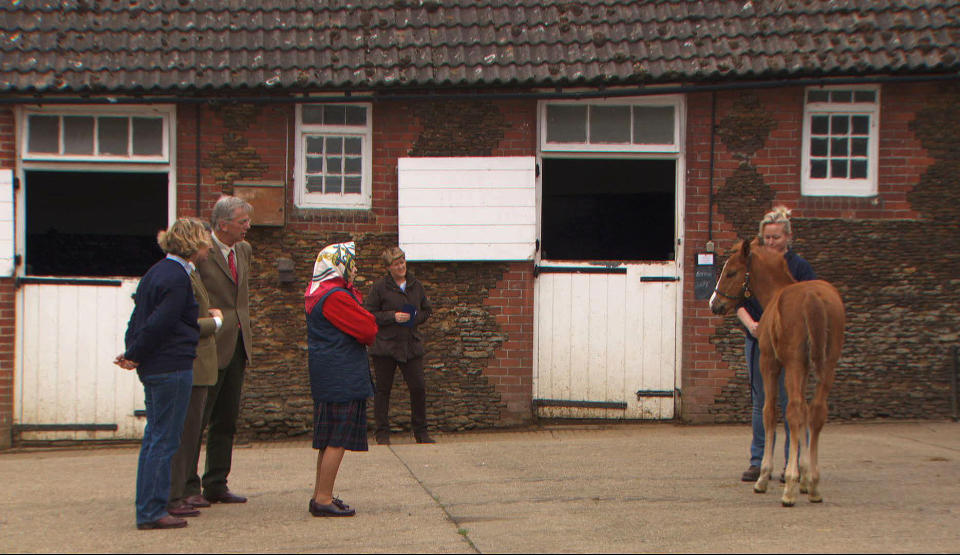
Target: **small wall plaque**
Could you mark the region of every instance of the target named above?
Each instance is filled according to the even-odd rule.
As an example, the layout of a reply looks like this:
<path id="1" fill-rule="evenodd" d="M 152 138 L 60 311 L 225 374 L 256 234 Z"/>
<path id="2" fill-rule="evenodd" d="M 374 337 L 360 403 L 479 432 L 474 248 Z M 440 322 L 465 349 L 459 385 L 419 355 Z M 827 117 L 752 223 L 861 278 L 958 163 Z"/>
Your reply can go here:
<path id="1" fill-rule="evenodd" d="M 253 206 L 252 225 L 257 226 L 283 226 L 285 222 L 284 214 L 285 198 L 285 188 L 283 183 L 279 181 L 266 181 L 262 182 L 234 182 L 234 195 L 248 202 Z"/>

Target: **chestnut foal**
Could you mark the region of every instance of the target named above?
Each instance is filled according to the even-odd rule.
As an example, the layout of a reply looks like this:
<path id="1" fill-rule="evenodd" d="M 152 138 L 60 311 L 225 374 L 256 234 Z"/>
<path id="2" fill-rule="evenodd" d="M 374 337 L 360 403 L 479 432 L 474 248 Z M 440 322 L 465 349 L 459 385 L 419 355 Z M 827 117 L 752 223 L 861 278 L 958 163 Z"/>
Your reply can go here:
<path id="1" fill-rule="evenodd" d="M 754 295 L 764 310 L 759 326 L 760 370 L 764 381 L 765 400 L 763 414 L 766 437 L 760 475 L 754 487 L 756 493 L 766 492 L 773 467 L 774 439 L 779 375 L 782 368 L 785 373 L 785 389 L 788 397 L 787 418 L 790 428 L 790 454 L 785 473 L 786 483 L 781 501 L 784 506 L 794 506 L 798 492 L 807 493 L 810 502 L 820 502 L 818 451 L 819 436 L 827 417 L 827 397 L 834 380 L 844 338 L 845 312 L 839 292 L 828 282 L 821 280 L 797 282 L 793 279 L 783 256 L 764 247 L 756 239 L 752 242 L 739 241 L 725 264 L 710 301 L 711 310 L 716 314 L 730 314 L 747 296 Z M 807 405 L 805 392 L 810 372 L 816 373 L 817 384 L 813 400 Z M 800 462 L 798 445 L 801 437 L 807 437 L 807 447 Z"/>

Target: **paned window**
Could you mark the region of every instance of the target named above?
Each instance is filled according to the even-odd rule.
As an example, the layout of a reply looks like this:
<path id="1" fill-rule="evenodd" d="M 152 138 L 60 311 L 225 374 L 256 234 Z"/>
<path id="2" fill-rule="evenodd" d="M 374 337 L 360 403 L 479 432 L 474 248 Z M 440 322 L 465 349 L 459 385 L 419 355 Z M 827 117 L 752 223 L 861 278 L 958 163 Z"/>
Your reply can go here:
<path id="1" fill-rule="evenodd" d="M 371 207 L 371 109 L 369 105 L 340 104 L 307 104 L 298 106 L 298 165 L 296 174 L 297 184 L 297 205 L 301 207 L 362 209 Z"/>
<path id="2" fill-rule="evenodd" d="M 878 129 L 879 119 L 879 87 L 838 87 L 834 88 L 811 88 L 806 91 L 804 120 L 802 193 L 809 196 L 871 196 L 877 193 Z"/>
<path id="3" fill-rule="evenodd" d="M 543 151 L 652 152 L 675 152 L 679 151 L 680 119 L 680 100 L 675 97 L 652 97 L 648 98 L 599 101 L 560 101 L 543 103 L 541 138 Z"/>
<path id="4" fill-rule="evenodd" d="M 30 111 L 25 114 L 24 141 L 25 146 L 24 160 L 83 160 L 134 162 L 165 162 L 169 160 L 168 137 L 169 113 L 144 111 L 137 113 L 105 113 L 92 109 L 82 111 Z"/>

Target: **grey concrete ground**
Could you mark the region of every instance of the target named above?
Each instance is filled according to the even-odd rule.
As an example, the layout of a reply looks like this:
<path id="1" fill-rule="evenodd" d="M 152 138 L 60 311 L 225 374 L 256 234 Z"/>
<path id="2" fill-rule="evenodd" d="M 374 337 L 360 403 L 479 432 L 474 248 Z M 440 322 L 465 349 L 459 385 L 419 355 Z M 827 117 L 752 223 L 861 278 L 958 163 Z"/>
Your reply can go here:
<path id="1" fill-rule="evenodd" d="M 400 436 L 391 447 L 372 445 L 370 452 L 347 454 L 337 484 L 337 493 L 359 511 L 354 518 L 311 518 L 306 508 L 312 489 L 315 454 L 307 441 L 255 444 L 237 448 L 231 486 L 251 499 L 246 505 L 214 505 L 181 530 L 137 531 L 134 525 L 133 497 L 137 459 L 137 446 L 58 450 L 25 450 L 0 453 L 0 552 L 752 552 L 960 552 L 960 424 L 949 422 L 827 424 L 822 446 L 823 504 L 811 504 L 802 498 L 794 508 L 780 507 L 778 482 L 766 495 L 753 494 L 751 485 L 737 480 L 747 464 L 748 426 L 687 426 L 671 424 L 631 424 L 552 426 L 518 431 L 439 435 L 437 445 L 417 445 Z M 778 450 L 777 469 L 782 465 L 782 450 Z"/>

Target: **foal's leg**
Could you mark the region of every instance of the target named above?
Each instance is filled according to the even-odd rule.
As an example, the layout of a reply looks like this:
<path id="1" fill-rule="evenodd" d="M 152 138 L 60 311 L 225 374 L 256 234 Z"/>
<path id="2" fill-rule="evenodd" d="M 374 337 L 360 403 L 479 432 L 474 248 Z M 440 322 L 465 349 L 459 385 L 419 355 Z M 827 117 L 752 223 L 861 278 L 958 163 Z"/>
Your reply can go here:
<path id="1" fill-rule="evenodd" d="M 799 467 L 800 477 L 799 492 L 806 495 L 809 491 L 810 477 L 810 434 L 811 412 L 810 403 L 805 405 L 806 414 L 805 418 L 806 426 L 803 431 L 805 432 L 804 438 L 800 443 L 805 447 L 799 455 Z M 804 391 L 806 391 L 806 385 L 804 385 Z"/>
<path id="2" fill-rule="evenodd" d="M 785 387 L 789 400 L 787 406 L 787 418 L 790 431 L 790 450 L 785 472 L 785 487 L 781 501 L 784 506 L 791 506 L 795 504 L 799 490 L 800 475 L 799 454 L 800 438 L 806 436 L 808 410 L 803 389 L 803 385 L 806 369 L 805 365 L 796 361 L 788 361 L 784 369 L 785 375 Z"/>
<path id="3" fill-rule="evenodd" d="M 814 396 L 809 409 L 810 417 L 809 465 L 808 498 L 810 502 L 818 503 L 823 501 L 819 488 L 820 475 L 818 459 L 819 435 L 827 419 L 828 410 L 826 400 L 833 381 L 833 369 L 826 370 L 820 377 Z"/>
<path id="4" fill-rule="evenodd" d="M 755 493 L 765 493 L 770 479 L 773 467 L 773 457 L 775 449 L 776 416 L 778 404 L 779 377 L 780 367 L 772 354 L 766 353 L 761 349 L 760 362 L 760 368 L 765 395 L 765 400 L 763 410 L 764 430 L 765 440 L 760 475 L 754 486 Z"/>

